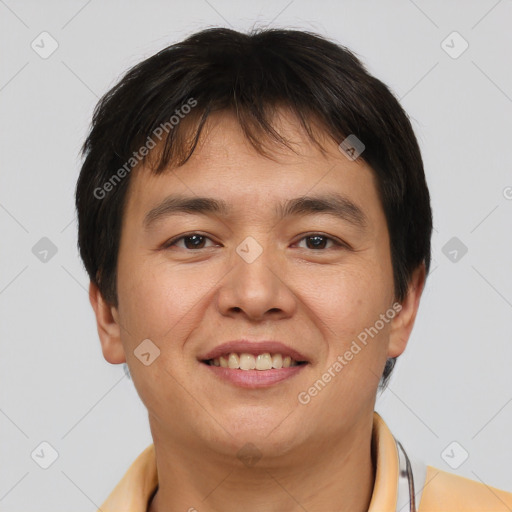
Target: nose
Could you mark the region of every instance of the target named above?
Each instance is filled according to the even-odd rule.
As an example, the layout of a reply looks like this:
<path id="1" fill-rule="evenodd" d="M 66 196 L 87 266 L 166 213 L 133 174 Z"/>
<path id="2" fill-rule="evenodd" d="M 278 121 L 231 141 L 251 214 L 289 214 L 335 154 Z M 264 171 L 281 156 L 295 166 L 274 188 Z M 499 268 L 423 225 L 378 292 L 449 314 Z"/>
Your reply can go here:
<path id="1" fill-rule="evenodd" d="M 244 316 L 251 321 L 265 320 L 266 318 L 279 319 L 290 318 L 297 309 L 297 300 L 288 283 L 285 264 L 275 257 L 269 249 L 264 249 L 260 255 L 253 261 L 247 260 L 235 253 L 234 258 L 234 265 L 223 281 L 217 296 L 218 308 L 222 315 L 234 317 Z"/>

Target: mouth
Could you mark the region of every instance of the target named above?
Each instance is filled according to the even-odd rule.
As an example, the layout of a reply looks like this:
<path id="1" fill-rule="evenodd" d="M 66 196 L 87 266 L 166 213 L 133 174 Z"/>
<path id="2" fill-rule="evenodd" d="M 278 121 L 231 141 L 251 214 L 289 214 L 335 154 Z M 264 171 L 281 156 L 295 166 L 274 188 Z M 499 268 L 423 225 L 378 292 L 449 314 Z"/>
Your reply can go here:
<path id="1" fill-rule="evenodd" d="M 258 354 L 246 353 L 240 353 L 230 352 L 214 358 L 202 360 L 203 363 L 211 366 L 247 371 L 251 370 L 266 371 L 303 365 L 307 364 L 307 361 L 297 361 L 290 356 L 279 353 L 273 353 L 266 352 Z"/>
<path id="2" fill-rule="evenodd" d="M 266 341 L 252 342 L 245 340 L 237 340 L 232 342 L 224 343 L 198 358 L 199 362 L 211 372 L 218 379 L 236 386 L 253 389 L 258 388 L 268 387 L 290 378 L 303 370 L 310 362 L 307 358 L 294 349 L 280 342 Z"/>

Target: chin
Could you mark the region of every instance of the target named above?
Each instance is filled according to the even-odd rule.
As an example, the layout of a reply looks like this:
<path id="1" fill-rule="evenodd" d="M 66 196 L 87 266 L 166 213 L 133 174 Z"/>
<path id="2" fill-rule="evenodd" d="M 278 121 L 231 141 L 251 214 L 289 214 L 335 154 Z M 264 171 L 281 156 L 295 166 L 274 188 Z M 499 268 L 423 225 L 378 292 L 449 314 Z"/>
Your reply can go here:
<path id="1" fill-rule="evenodd" d="M 259 416 L 254 410 L 250 416 L 238 416 L 236 419 L 232 418 L 225 423 L 220 423 L 228 426 L 225 430 L 219 427 L 216 430 L 222 438 L 215 441 L 218 446 L 225 443 L 227 447 L 236 451 L 247 444 L 252 444 L 266 454 L 271 454 L 275 455 L 285 453 L 289 449 L 291 444 L 295 444 L 301 435 L 301 430 L 297 424 L 297 428 L 284 420 L 290 412 L 282 410 L 270 415 L 268 409 L 264 415 Z"/>

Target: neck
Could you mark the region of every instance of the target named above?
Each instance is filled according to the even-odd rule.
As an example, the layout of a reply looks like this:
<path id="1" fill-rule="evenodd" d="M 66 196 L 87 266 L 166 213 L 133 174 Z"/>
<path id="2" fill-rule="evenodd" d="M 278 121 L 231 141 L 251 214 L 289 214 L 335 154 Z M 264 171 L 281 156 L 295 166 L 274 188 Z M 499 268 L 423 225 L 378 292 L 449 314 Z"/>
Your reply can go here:
<path id="1" fill-rule="evenodd" d="M 159 482 L 158 489 L 149 506 L 148 512 L 165 512 L 179 510 L 194 512 L 237 512 L 242 509 L 246 512 L 265 511 L 272 512 L 323 512 L 328 509 L 343 512 L 367 511 L 372 495 L 375 477 L 375 458 L 372 452 L 373 415 L 370 419 L 355 425 L 348 433 L 325 440 L 308 442 L 306 446 L 297 447 L 293 452 L 270 460 L 264 457 L 251 466 L 245 466 L 237 460 L 227 463 L 225 458 L 208 457 L 205 449 L 183 449 L 184 443 L 161 442 L 157 432 L 153 432 Z"/>

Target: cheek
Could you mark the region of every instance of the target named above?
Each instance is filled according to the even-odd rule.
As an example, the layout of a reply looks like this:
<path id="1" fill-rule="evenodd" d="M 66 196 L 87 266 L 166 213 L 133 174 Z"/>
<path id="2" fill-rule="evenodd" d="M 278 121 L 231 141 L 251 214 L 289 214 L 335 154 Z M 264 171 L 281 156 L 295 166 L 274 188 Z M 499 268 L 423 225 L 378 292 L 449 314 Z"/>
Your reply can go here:
<path id="1" fill-rule="evenodd" d="M 138 258 L 128 259 L 119 268 L 119 310 L 121 320 L 125 322 L 130 343 L 147 338 L 154 340 L 157 345 L 171 352 L 176 352 L 188 337 L 193 329 L 201 322 L 204 306 L 209 299 L 209 294 L 214 293 L 216 283 L 221 275 L 222 269 L 210 266 L 202 268 L 196 266 L 178 265 L 158 256 L 157 257 L 140 255 Z"/>
<path id="2" fill-rule="evenodd" d="M 207 282 L 202 286 L 199 272 L 193 274 L 183 267 L 179 269 L 168 262 L 157 263 L 141 256 L 132 260 L 126 259 L 119 267 L 119 319 L 126 328 L 121 330 L 121 340 L 124 347 L 134 385 L 142 401 L 153 416 L 160 416 L 163 411 L 176 411 L 180 409 L 186 401 L 181 383 L 186 382 L 185 376 L 192 371 L 190 367 L 193 363 L 184 357 L 183 347 L 193 330 L 201 321 L 201 299 L 214 281 L 208 286 Z M 159 355 L 147 367 L 137 358 L 134 352 L 142 341 L 148 339 L 158 347 Z M 172 418 L 167 418 L 167 423 L 172 423 Z"/>
<path id="3" fill-rule="evenodd" d="M 325 334 L 328 339 L 335 339 L 337 348 L 341 348 L 366 328 L 372 326 L 379 318 L 392 305 L 392 285 L 388 277 L 381 273 L 386 271 L 373 262 L 367 265 L 347 265 L 318 285 L 322 292 L 314 295 L 313 300 L 319 317 L 328 329 Z"/>
<path id="4" fill-rule="evenodd" d="M 377 388 L 386 358 L 391 321 L 394 316 L 388 280 L 378 278 L 380 270 L 347 267 L 337 277 L 333 277 L 323 286 L 326 292 L 316 297 L 316 312 L 319 320 L 317 324 L 321 330 L 327 347 L 327 356 L 307 389 L 303 390 L 302 400 L 308 400 L 306 422 L 319 415 L 325 418 L 325 428 L 336 431 L 340 424 L 362 415 L 374 402 Z M 387 322 L 380 318 L 383 314 Z M 314 427 L 313 420 L 310 428 Z"/>

